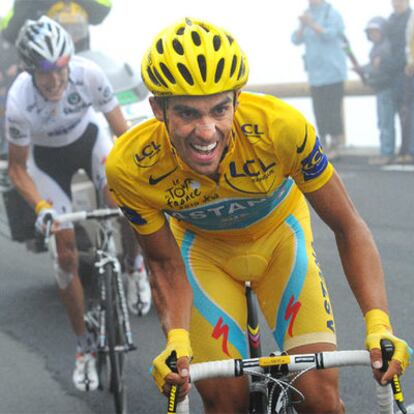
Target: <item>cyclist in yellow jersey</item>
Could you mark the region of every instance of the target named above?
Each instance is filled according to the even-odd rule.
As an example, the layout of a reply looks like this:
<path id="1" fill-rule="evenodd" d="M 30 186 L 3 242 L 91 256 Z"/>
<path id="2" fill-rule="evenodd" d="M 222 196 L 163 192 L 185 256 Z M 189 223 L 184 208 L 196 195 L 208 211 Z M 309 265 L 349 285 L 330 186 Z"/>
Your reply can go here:
<path id="1" fill-rule="evenodd" d="M 181 385 L 180 398 L 188 393 L 188 365 L 191 358 L 194 362 L 247 356 L 245 333 L 246 317 L 244 281 L 250 280 L 257 294 L 261 309 L 280 348 L 288 352 L 299 353 L 334 350 L 336 346 L 335 325 L 327 289 L 313 251 L 309 212 L 306 199 L 334 232 L 346 275 L 365 318 L 367 327 L 366 346 L 371 350 L 374 373 L 379 381 L 389 381 L 394 374 L 401 374 L 409 362 L 410 349 L 405 342 L 393 335 L 388 315 L 386 295 L 380 258 L 370 232 L 352 204 L 340 179 L 324 153 L 314 129 L 298 111 L 274 97 L 241 92 L 248 79 L 248 61 L 234 38 L 224 30 L 202 21 L 184 19 L 162 31 L 155 39 L 142 61 L 142 78 L 153 95 L 150 99 L 155 118 L 130 130 L 117 141 L 106 163 L 109 186 L 116 201 L 130 221 L 146 254 L 151 271 L 153 295 L 167 339 L 165 349 L 153 361 L 153 375 L 160 390 L 166 394 L 173 383 Z M 300 413 L 339 413 L 345 411 L 338 392 L 338 374 L 335 370 L 308 373 L 297 382 L 307 400 L 296 409 Z M 239 378 L 199 381 L 196 386 L 202 397 L 206 413 L 247 412 L 248 404 L 247 381 Z M 377 369 L 381 358 L 379 342 L 382 337 L 392 340 L 397 350 L 385 375 Z M 174 350 L 178 357 L 178 374 L 172 373 L 165 362 Z"/>

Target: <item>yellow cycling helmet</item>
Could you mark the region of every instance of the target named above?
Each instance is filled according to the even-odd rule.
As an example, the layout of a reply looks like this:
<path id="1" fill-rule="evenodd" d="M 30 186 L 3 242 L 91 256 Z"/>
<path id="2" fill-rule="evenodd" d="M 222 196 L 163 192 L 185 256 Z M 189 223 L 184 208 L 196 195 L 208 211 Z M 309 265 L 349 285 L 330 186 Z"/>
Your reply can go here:
<path id="1" fill-rule="evenodd" d="M 247 58 L 233 37 L 224 30 L 203 21 L 186 18 L 165 29 L 157 36 L 144 56 L 141 66 L 141 74 L 144 82 L 148 89 L 156 96 L 187 95 L 209 95 L 242 88 L 248 81 L 248 65 Z"/>

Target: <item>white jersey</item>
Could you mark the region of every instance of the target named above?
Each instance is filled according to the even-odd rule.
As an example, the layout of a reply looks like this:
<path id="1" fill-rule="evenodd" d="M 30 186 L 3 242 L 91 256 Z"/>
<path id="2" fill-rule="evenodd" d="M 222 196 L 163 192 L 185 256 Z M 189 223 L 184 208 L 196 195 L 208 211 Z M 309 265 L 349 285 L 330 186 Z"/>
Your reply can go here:
<path id="1" fill-rule="evenodd" d="M 93 62 L 82 57 L 74 56 L 69 63 L 70 72 L 68 85 L 61 100 L 57 102 L 47 101 L 40 93 L 34 84 L 32 76 L 26 72 L 21 73 L 14 82 L 8 93 L 6 112 L 6 136 L 9 142 L 21 146 L 26 146 L 32 144 L 47 147 L 60 147 L 70 144 L 79 138 L 91 122 L 99 125 L 100 121 L 96 111 L 107 113 L 114 109 L 118 104 L 109 81 L 101 69 Z"/>

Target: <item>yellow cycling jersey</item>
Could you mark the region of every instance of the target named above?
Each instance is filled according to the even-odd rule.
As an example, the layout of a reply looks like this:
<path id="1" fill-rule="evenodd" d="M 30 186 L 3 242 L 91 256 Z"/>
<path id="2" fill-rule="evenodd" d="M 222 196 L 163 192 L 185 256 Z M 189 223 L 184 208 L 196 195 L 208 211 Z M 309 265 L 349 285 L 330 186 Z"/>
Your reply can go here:
<path id="1" fill-rule="evenodd" d="M 272 96 L 242 92 L 239 98 L 239 104 L 235 113 L 228 149 L 220 164 L 218 182 L 194 172 L 177 154 L 171 144 L 164 124 L 156 119 L 152 119 L 131 129 L 116 141 L 106 164 L 108 183 L 115 200 L 138 233 L 151 234 L 160 229 L 166 221 L 165 213 L 170 216 L 172 224 L 191 230 L 198 234 L 207 234 L 222 238 L 258 238 L 272 226 L 278 226 L 284 221 L 306 192 L 312 192 L 322 187 L 332 177 L 333 169 L 322 149 L 313 127 L 302 114 L 284 102 Z"/>

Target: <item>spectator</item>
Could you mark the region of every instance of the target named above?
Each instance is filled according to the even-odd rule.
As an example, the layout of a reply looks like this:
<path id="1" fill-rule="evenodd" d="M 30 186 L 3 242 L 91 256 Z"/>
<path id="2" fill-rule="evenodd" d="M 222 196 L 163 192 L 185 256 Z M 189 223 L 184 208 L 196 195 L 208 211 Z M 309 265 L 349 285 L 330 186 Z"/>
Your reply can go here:
<path id="1" fill-rule="evenodd" d="M 0 108 L 0 158 L 6 158 L 7 154 L 7 142 L 5 138 L 5 113 L 7 92 L 18 72 L 18 59 L 16 51 L 13 45 L 4 40 L 1 30 L 0 32 Z"/>
<path id="2" fill-rule="evenodd" d="M 396 162 L 403 163 L 411 163 L 414 159 L 414 134 L 411 133 L 411 112 L 413 108 L 413 86 L 414 78 L 405 74 L 405 69 L 407 64 L 406 51 L 406 34 L 411 11 L 409 0 L 392 0 L 393 12 L 387 20 L 387 35 L 390 42 L 392 55 L 392 69 L 394 77 L 392 86 L 393 90 L 394 114 L 398 112 L 401 128 L 401 146 Z"/>
<path id="3" fill-rule="evenodd" d="M 374 89 L 376 95 L 377 113 L 377 121 L 380 134 L 380 155 L 369 160 L 372 165 L 384 165 L 389 163 L 394 159 L 395 143 L 395 124 L 394 120 L 395 114 L 392 83 L 393 81 L 391 48 L 390 43 L 386 35 L 386 26 L 387 22 L 385 18 L 377 16 L 371 19 L 367 24 L 365 30 L 368 40 L 373 43 L 369 56 L 369 63 L 361 68 L 354 68 L 358 71 L 362 71 L 366 84 L 370 86 Z"/>
<path id="4" fill-rule="evenodd" d="M 322 143 L 329 152 L 331 159 L 336 158 L 339 147 L 345 145 L 342 110 L 343 112 L 343 105 L 344 83 L 347 71 L 346 55 L 343 49 L 344 27 L 343 19 L 337 10 L 324 0 L 309 0 L 309 8 L 299 18 L 301 26 L 292 34 L 292 42 L 296 45 L 305 44 L 304 60 L 310 86 L 314 112 L 316 120 L 317 129 Z"/>
<path id="5" fill-rule="evenodd" d="M 15 0 L 12 11 L 4 24 L 4 37 L 11 43 L 15 44 L 19 30 L 27 19 L 37 20 L 41 15 L 47 15 L 62 25 L 72 37 L 75 47 L 75 53 L 90 49 L 90 42 L 89 25 L 96 25 L 101 23 L 107 16 L 112 6 L 111 0 L 78 0 L 74 1 L 70 0 L 66 1 L 62 0 L 58 1 L 54 0 Z"/>

